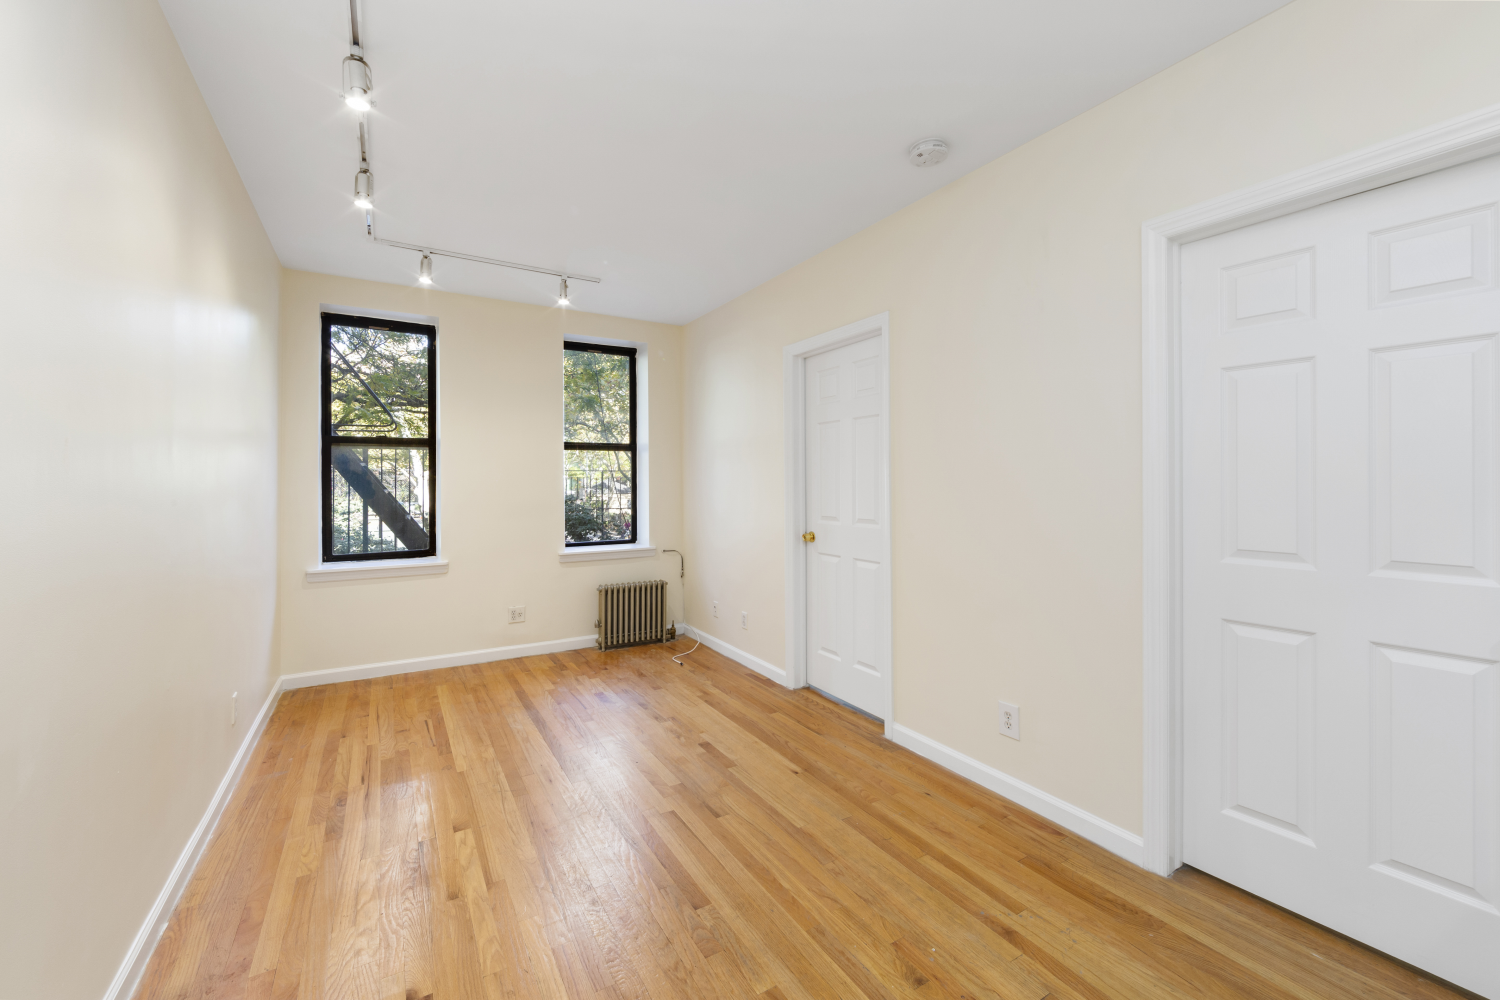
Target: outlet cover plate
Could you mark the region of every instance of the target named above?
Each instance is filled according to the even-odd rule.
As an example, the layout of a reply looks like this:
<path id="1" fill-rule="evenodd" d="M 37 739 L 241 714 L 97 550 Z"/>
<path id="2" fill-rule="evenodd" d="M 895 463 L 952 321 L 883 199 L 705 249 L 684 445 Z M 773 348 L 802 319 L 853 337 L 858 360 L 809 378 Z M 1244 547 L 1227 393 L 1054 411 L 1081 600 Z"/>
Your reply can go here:
<path id="1" fill-rule="evenodd" d="M 1001 734 L 1008 737 L 1019 741 L 1021 737 L 1019 710 L 1018 706 L 1009 703 L 999 702 L 999 722 Z"/>
<path id="2" fill-rule="evenodd" d="M 509 623 L 513 624 L 518 623 L 524 623 L 526 620 L 526 610 L 525 606 L 513 606 L 509 608 Z"/>

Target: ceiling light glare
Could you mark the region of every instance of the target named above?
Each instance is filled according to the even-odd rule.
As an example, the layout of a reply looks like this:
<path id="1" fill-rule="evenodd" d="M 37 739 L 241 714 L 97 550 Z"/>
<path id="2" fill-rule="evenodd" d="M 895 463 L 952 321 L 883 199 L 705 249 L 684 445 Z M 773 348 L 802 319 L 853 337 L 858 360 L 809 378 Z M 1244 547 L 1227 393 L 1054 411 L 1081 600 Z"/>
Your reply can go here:
<path id="1" fill-rule="evenodd" d="M 421 259 L 419 267 L 419 274 L 418 279 L 421 284 L 428 285 L 432 285 L 432 261 L 429 255 L 424 254 Z"/>
<path id="2" fill-rule="evenodd" d="M 356 176 L 354 188 L 354 204 L 361 209 L 368 210 L 372 208 L 373 185 L 373 176 L 367 167 L 361 167 Z"/>
<path id="3" fill-rule="evenodd" d="M 942 162 L 947 158 L 949 151 L 948 144 L 943 140 L 935 137 L 922 140 L 914 144 L 908 151 L 909 161 L 914 165 L 920 167 L 932 166 Z"/>
<path id="4" fill-rule="evenodd" d="M 373 105 L 370 96 L 372 89 L 372 75 L 370 67 L 360 56 L 350 55 L 343 60 L 343 90 L 345 101 L 348 107 L 360 113 L 369 111 Z"/>
<path id="5" fill-rule="evenodd" d="M 568 282 L 566 276 L 560 279 L 560 285 L 558 299 L 558 305 L 564 307 L 569 306 Z"/>

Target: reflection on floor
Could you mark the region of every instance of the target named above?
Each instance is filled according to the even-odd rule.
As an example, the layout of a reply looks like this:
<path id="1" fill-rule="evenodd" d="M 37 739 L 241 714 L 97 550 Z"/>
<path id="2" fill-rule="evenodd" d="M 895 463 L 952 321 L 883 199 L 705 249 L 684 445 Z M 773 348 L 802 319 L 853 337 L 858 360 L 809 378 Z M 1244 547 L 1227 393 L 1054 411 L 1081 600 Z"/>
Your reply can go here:
<path id="1" fill-rule="evenodd" d="M 486 998 L 1017 998 L 1322 998 L 1451 997 L 1457 995 L 1386 959 L 1188 869 L 1169 881 L 1149 874 L 883 739 L 878 724 L 807 691 L 788 692 L 703 647 L 677 666 L 678 646 L 575 652 L 293 691 L 285 695 L 149 967 L 139 998 L 482 1000 Z"/>

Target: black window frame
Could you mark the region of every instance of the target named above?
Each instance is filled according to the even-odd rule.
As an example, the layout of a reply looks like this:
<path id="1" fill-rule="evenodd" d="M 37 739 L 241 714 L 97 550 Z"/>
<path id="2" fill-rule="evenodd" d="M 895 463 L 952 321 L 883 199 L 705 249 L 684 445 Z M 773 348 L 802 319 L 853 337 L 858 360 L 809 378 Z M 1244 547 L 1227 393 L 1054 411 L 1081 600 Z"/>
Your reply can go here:
<path id="1" fill-rule="evenodd" d="M 380 318 L 323 312 L 321 316 L 321 433 L 322 559 L 323 563 L 428 558 L 436 557 L 438 533 L 437 485 L 438 477 L 438 430 L 437 330 L 435 325 L 414 323 Z M 331 392 L 331 328 L 336 325 L 427 336 L 428 392 L 428 432 L 426 438 L 334 435 L 331 422 Z M 335 446 L 426 447 L 428 456 L 428 548 L 421 550 L 337 554 L 333 553 L 333 477 L 332 450 Z"/>
<path id="2" fill-rule="evenodd" d="M 639 544 L 639 530 L 638 458 L 637 451 L 637 348 L 604 344 L 564 341 L 563 351 L 592 352 L 629 357 L 629 443 L 624 445 L 599 442 L 563 442 L 564 451 L 584 450 L 595 451 L 625 451 L 630 455 L 631 511 L 631 530 L 629 539 L 612 539 L 582 542 L 569 540 L 564 532 L 564 548 L 580 548 Z"/>

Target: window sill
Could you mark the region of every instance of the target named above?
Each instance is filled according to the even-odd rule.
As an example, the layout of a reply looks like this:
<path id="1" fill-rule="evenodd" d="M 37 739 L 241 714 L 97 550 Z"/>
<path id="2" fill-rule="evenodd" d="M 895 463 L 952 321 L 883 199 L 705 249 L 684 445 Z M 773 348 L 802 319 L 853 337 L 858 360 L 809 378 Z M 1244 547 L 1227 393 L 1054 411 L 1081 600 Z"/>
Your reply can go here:
<path id="1" fill-rule="evenodd" d="M 433 558 L 390 560 L 357 561 L 322 564 L 305 570 L 305 581 L 312 583 L 351 580 L 418 576 L 423 575 L 447 574 L 449 566 L 448 560 Z"/>
<path id="2" fill-rule="evenodd" d="M 638 558 L 657 555 L 657 546 L 644 544 L 568 547 L 561 549 L 559 557 L 561 562 L 572 562 L 615 559 Z"/>

